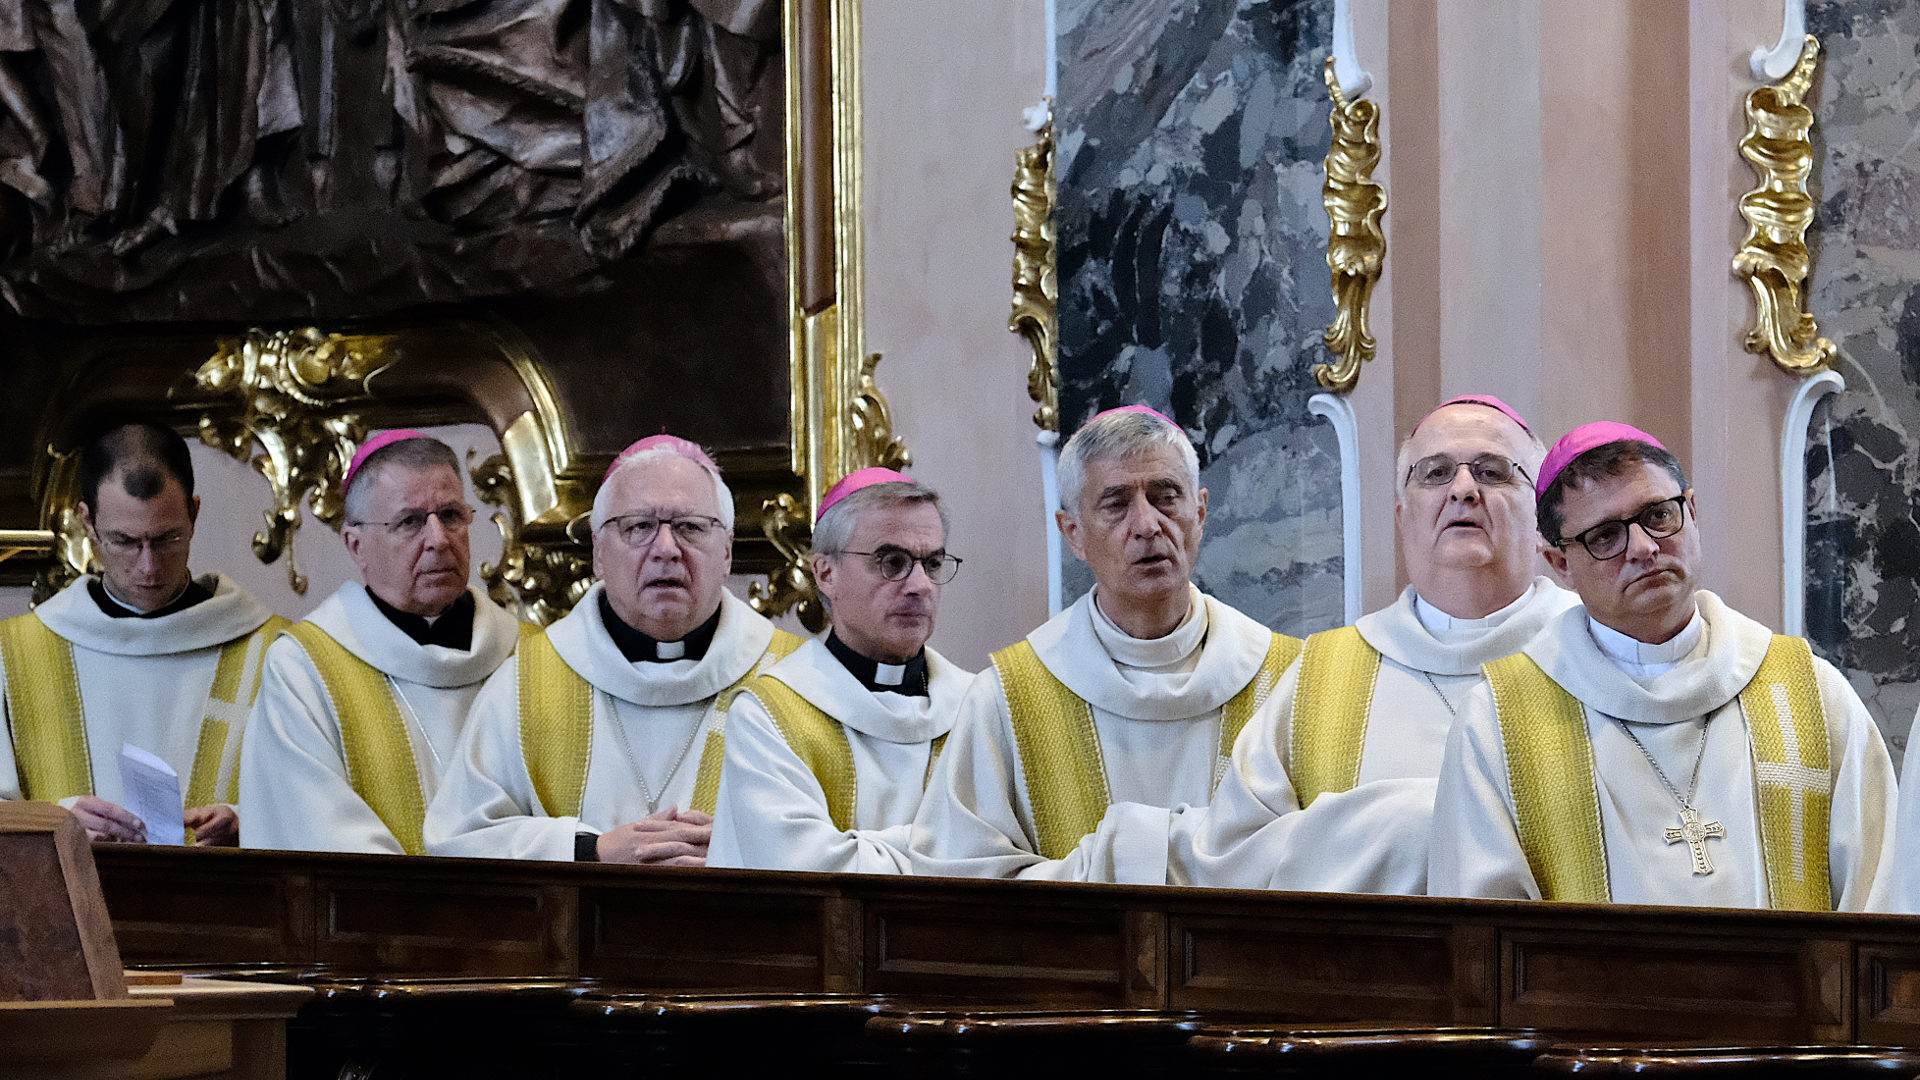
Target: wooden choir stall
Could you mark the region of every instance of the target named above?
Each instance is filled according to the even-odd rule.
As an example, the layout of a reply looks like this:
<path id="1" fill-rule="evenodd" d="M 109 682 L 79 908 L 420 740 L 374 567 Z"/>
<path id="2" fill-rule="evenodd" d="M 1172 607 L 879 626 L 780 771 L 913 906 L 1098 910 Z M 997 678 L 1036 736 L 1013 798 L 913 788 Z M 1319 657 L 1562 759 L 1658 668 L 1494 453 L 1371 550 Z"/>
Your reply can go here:
<path id="1" fill-rule="evenodd" d="M 1920 1049 L 1920 920 L 1898 917 L 701 870 L 96 845 L 100 881 L 126 963 L 309 987 L 316 993 L 289 1033 L 289 1076 L 331 1076 L 372 1067 L 405 1075 L 571 1075 L 586 1068 L 648 1074 L 759 1067 L 896 1075 L 954 1075 L 1073 1067 L 1123 1076 L 1219 1073 L 1549 1075 L 1564 1071 L 1662 1075 L 1918 1075 Z"/>

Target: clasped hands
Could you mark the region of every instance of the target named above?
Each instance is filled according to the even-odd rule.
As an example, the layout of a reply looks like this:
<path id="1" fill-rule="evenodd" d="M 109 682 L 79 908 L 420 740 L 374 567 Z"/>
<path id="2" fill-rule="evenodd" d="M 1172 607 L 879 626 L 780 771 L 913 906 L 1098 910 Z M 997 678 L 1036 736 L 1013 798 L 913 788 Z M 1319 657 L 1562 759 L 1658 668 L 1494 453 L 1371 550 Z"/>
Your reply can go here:
<path id="1" fill-rule="evenodd" d="M 671 806 L 639 820 L 600 834 L 595 843 L 596 854 L 601 862 L 674 866 L 705 866 L 714 821 L 711 815 L 695 810 L 683 810 Z"/>

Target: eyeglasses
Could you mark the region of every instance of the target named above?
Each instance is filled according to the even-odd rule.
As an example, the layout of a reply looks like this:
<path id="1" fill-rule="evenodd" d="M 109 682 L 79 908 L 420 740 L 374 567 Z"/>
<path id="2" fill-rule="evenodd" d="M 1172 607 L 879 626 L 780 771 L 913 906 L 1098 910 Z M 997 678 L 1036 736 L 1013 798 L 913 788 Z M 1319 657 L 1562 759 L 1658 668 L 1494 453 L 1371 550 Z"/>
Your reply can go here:
<path id="1" fill-rule="evenodd" d="M 382 526 L 393 536 L 406 539 L 419 535 L 425 528 L 429 518 L 437 518 L 445 531 L 450 534 L 463 534 L 468 530 L 474 518 L 474 511 L 469 507 L 463 504 L 444 506 L 432 511 L 415 509 L 389 521 L 349 521 L 348 524 L 357 527 Z"/>
<path id="2" fill-rule="evenodd" d="M 1462 461 L 1445 454 L 1436 454 L 1421 459 L 1408 468 L 1407 481 L 1417 486 L 1431 488 L 1446 487 L 1453 483 L 1459 469 L 1464 466 L 1469 469 L 1475 482 L 1485 486 L 1506 486 L 1516 482 L 1516 473 L 1522 478 L 1528 477 L 1520 463 L 1495 455 L 1481 455 L 1470 460 Z"/>
<path id="3" fill-rule="evenodd" d="M 722 530 L 723 522 L 717 518 L 701 515 L 666 518 L 649 515 L 629 515 L 610 519 L 602 524 L 601 529 L 611 530 L 630 549 L 641 550 L 651 547 L 663 526 L 669 528 L 679 543 L 697 547 L 702 546 Z"/>
<path id="4" fill-rule="evenodd" d="M 137 555 L 144 549 L 150 550 L 157 556 L 167 555 L 186 545 L 191 537 L 185 531 L 175 530 L 158 536 L 138 537 L 115 533 L 100 533 L 100 545 L 108 552 L 116 556 L 124 557 Z"/>
<path id="5" fill-rule="evenodd" d="M 944 584 L 952 580 L 964 560 L 942 551 L 918 557 L 903 548 L 884 546 L 874 552 L 846 551 L 831 554 L 862 556 L 870 559 L 876 570 L 888 581 L 898 581 L 909 577 L 915 565 L 921 566 L 932 584 Z"/>
<path id="6" fill-rule="evenodd" d="M 1649 504 L 1629 518 L 1601 522 L 1570 538 L 1554 542 L 1553 546 L 1563 550 L 1577 540 L 1595 560 L 1606 561 L 1624 554 L 1629 542 L 1629 527 L 1637 523 L 1650 539 L 1661 539 L 1674 535 L 1685 526 L 1686 493 Z"/>

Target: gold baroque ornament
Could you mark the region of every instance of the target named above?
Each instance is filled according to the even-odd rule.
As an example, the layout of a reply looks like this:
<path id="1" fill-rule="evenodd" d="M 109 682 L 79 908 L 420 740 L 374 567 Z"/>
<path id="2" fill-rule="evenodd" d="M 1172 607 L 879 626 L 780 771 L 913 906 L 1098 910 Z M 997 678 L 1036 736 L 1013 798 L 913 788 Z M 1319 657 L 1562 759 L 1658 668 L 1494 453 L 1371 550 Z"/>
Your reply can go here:
<path id="1" fill-rule="evenodd" d="M 839 475 L 874 466 L 903 470 L 911 464 L 911 453 L 893 433 L 890 408 L 878 389 L 873 375 L 882 354 L 872 352 L 860 366 L 858 392 L 851 404 L 847 420 L 852 433 L 852 459 Z M 835 475 L 819 486 L 822 492 L 841 477 Z"/>
<path id="2" fill-rule="evenodd" d="M 790 494 L 783 493 L 764 503 L 764 531 L 781 557 L 781 567 L 768 575 L 767 583 L 755 582 L 749 586 L 749 603 L 757 611 L 770 615 L 792 611 L 804 627 L 816 633 L 826 626 L 828 617 L 812 578 L 810 563 L 810 541 L 811 517 L 804 506 Z"/>
<path id="3" fill-rule="evenodd" d="M 243 462 L 248 461 L 269 481 L 275 499 L 272 509 L 265 512 L 267 527 L 252 538 L 253 553 L 265 564 L 287 553 L 289 584 L 296 593 L 305 594 L 308 579 L 299 572 L 290 545 L 300 523 L 300 502 L 306 498 L 318 519 L 337 529 L 344 515 L 341 488 L 346 467 L 366 432 L 356 414 L 338 411 L 345 402 L 368 395 L 367 383 L 399 359 L 388 337 L 329 333 L 310 327 L 285 331 L 250 330 L 242 337 L 219 340 L 214 354 L 191 377 L 195 391 L 235 403 L 237 409 L 204 412 L 197 427 L 204 442 Z M 252 453 L 256 441 L 262 452 Z"/>
<path id="4" fill-rule="evenodd" d="M 503 606 L 517 610 L 524 621 L 547 626 L 571 610 L 592 586 L 594 580 L 590 553 L 570 540 L 562 530 L 559 535 L 536 537 L 521 519 L 519 498 L 512 468 L 505 453 L 494 454 L 475 466 L 469 453 L 469 470 L 478 497 L 485 503 L 501 508 L 491 516 L 503 539 L 503 555 L 498 565 L 483 564 L 479 570 L 491 597 Z"/>
<path id="5" fill-rule="evenodd" d="M 1055 142 L 1052 121 L 1041 127 L 1034 145 L 1018 151 L 1012 191 L 1015 215 L 1012 313 L 1008 329 L 1025 337 L 1034 355 L 1028 378 L 1028 394 L 1039 406 L 1032 419 L 1044 431 L 1058 431 L 1057 316 L 1058 301 L 1056 236 L 1052 213 L 1058 195 L 1053 169 Z"/>
<path id="6" fill-rule="evenodd" d="M 1376 341 L 1369 329 L 1370 296 L 1383 270 L 1386 243 L 1381 220 L 1387 208 L 1386 190 L 1371 177 L 1381 158 L 1378 105 L 1368 100 L 1347 100 L 1335 74 L 1335 60 L 1329 55 L 1323 73 L 1333 104 L 1330 114 L 1332 139 L 1325 163 L 1323 201 L 1331 223 L 1326 259 L 1338 315 L 1324 333 L 1325 344 L 1337 358 L 1336 363 L 1315 365 L 1314 374 L 1319 386 L 1337 393 L 1349 393 L 1357 383 L 1362 363 L 1376 356 Z"/>
<path id="7" fill-rule="evenodd" d="M 1750 227 L 1731 265 L 1735 275 L 1747 281 L 1755 299 L 1755 321 L 1743 342 L 1747 351 L 1767 354 L 1783 371 L 1808 375 L 1828 367 L 1837 349 L 1832 341 L 1819 336 L 1815 318 L 1803 308 L 1802 285 L 1810 273 L 1812 258 L 1804 239 L 1817 206 L 1804 185 L 1812 169 L 1813 149 L 1809 136 L 1814 116 L 1804 102 L 1814 80 L 1820 48 L 1817 38 L 1808 34 L 1796 67 L 1781 82 L 1754 90 L 1744 99 L 1748 129 L 1738 148 L 1755 172 L 1760 184 L 1742 196 L 1738 208 Z"/>

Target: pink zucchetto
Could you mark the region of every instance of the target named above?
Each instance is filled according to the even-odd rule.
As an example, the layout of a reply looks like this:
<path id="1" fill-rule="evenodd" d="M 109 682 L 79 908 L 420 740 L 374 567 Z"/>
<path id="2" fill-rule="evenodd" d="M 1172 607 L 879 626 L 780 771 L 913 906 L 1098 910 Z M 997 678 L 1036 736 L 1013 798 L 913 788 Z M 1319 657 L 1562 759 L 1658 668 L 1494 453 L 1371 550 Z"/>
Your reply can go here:
<path id="1" fill-rule="evenodd" d="M 1624 423 L 1601 421 L 1578 426 L 1564 435 L 1549 449 L 1541 466 L 1536 485 L 1536 496 L 1543 495 L 1560 473 L 1577 458 L 1588 451 L 1615 442 L 1632 441 L 1645 443 L 1665 451 L 1666 447 L 1650 434 Z"/>
<path id="2" fill-rule="evenodd" d="M 867 467 L 852 472 L 830 488 L 821 501 L 815 524 L 837 503 L 861 489 L 883 483 L 913 483 L 912 479 L 899 471 L 881 467 Z"/>
<path id="3" fill-rule="evenodd" d="M 650 450 L 667 450 L 688 459 L 717 474 L 720 470 L 709 455 L 697 444 L 677 436 L 661 433 L 638 440 L 621 451 L 614 459 L 603 478 L 603 483 L 610 478 L 620 465 L 629 458 Z"/>
<path id="4" fill-rule="evenodd" d="M 407 440 L 430 438 L 424 432 L 411 429 L 395 429 L 381 432 L 368 439 L 355 451 L 345 472 L 341 490 L 344 492 L 350 488 L 356 474 L 368 457 L 384 447 Z"/>
<path id="5" fill-rule="evenodd" d="M 1421 418 L 1414 426 L 1416 433 L 1422 424 L 1442 409 L 1457 405 L 1468 404 L 1477 405 L 1493 409 L 1507 416 L 1528 433 L 1532 434 L 1530 426 L 1517 411 L 1493 395 L 1469 394 L 1455 397 L 1443 402 Z"/>

